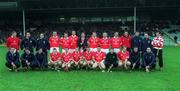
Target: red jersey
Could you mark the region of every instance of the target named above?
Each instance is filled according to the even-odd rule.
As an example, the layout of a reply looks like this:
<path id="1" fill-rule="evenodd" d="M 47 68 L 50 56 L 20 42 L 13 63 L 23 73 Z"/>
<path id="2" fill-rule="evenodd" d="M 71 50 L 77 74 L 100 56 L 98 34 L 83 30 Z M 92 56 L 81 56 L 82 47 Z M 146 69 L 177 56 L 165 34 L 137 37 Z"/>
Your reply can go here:
<path id="1" fill-rule="evenodd" d="M 73 61 L 78 62 L 79 62 L 82 57 L 82 53 L 80 52 L 75 52 L 77 51 L 73 52 L 72 57 L 73 57 Z"/>
<path id="2" fill-rule="evenodd" d="M 99 38 L 97 37 L 90 37 L 88 40 L 88 44 L 90 48 L 97 48 L 99 44 Z"/>
<path id="3" fill-rule="evenodd" d="M 18 50 L 19 50 L 20 43 L 20 39 L 18 37 L 14 37 L 10 36 L 12 37 L 8 37 L 6 41 L 6 44 L 8 48 L 14 48 Z"/>
<path id="4" fill-rule="evenodd" d="M 117 37 L 113 37 L 112 39 L 111 37 L 111 44 L 112 48 L 120 48 L 122 44 L 121 38 Z"/>
<path id="5" fill-rule="evenodd" d="M 152 42 L 151 44 L 152 44 L 155 49 L 162 49 L 163 47 L 163 41 L 164 41 L 162 37 L 161 36 L 159 37 L 155 37 Z"/>
<path id="6" fill-rule="evenodd" d="M 74 35 L 70 35 L 72 36 L 69 36 L 70 42 L 70 48 L 73 49 L 77 48 L 78 36 Z"/>
<path id="7" fill-rule="evenodd" d="M 93 56 L 93 53 L 91 52 L 85 51 L 83 54 L 84 57 L 86 61 L 88 61 L 92 60 Z"/>
<path id="8" fill-rule="evenodd" d="M 49 39 L 50 47 L 59 47 L 60 45 L 60 40 L 59 36 L 53 37 L 55 36 L 51 36 Z"/>
<path id="9" fill-rule="evenodd" d="M 101 38 L 100 41 L 100 47 L 103 49 L 108 49 L 110 46 L 110 39 L 108 38 Z"/>
<path id="10" fill-rule="evenodd" d="M 71 61 L 72 59 L 72 54 L 68 52 L 69 53 L 63 52 L 62 55 L 62 60 L 67 63 Z"/>
<path id="11" fill-rule="evenodd" d="M 69 38 L 69 37 L 65 38 L 62 38 L 61 41 L 62 49 L 69 48 L 70 48 L 70 44 L 71 42 Z"/>
<path id="12" fill-rule="evenodd" d="M 122 36 L 121 38 L 122 42 L 122 46 L 124 46 L 128 48 L 131 48 L 131 37 L 129 35 L 128 37 Z"/>
<path id="13" fill-rule="evenodd" d="M 59 52 L 55 53 L 51 52 L 53 53 L 50 53 L 50 59 L 53 61 L 60 61 L 61 56 Z"/>
<path id="14" fill-rule="evenodd" d="M 122 51 L 119 51 L 117 55 L 118 57 L 121 61 L 126 61 L 124 60 L 129 59 L 129 52 L 127 50 L 124 54 Z"/>
<path id="15" fill-rule="evenodd" d="M 106 54 L 103 52 L 98 52 L 98 51 L 94 53 L 94 57 L 95 61 L 99 63 L 103 61 L 105 58 Z"/>

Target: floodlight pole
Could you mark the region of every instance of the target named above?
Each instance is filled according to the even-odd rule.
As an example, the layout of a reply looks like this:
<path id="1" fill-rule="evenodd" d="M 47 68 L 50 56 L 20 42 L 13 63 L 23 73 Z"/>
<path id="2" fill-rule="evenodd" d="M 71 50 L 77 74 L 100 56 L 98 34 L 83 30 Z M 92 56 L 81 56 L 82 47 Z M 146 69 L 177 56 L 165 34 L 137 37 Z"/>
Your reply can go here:
<path id="1" fill-rule="evenodd" d="M 134 34 L 136 31 L 136 22 L 137 24 L 136 19 L 136 7 L 134 7 L 134 18 L 133 16 L 134 22 Z"/>
<path id="2" fill-rule="evenodd" d="M 25 11 L 24 10 L 22 11 L 23 17 L 23 36 L 25 36 L 25 30 L 26 32 L 25 27 Z"/>

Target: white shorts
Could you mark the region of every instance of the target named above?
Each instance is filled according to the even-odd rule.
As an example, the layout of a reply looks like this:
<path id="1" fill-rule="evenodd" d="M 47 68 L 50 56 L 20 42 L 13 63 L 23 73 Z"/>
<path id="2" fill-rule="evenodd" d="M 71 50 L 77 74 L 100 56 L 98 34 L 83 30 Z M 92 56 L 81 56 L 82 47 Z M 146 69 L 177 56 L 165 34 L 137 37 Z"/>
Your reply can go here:
<path id="1" fill-rule="evenodd" d="M 52 53 L 54 48 L 56 48 L 59 53 L 59 47 L 51 47 L 50 49 L 50 53 Z"/>
<path id="2" fill-rule="evenodd" d="M 92 52 L 96 52 L 97 50 L 97 48 L 90 48 L 91 53 Z"/>
<path id="3" fill-rule="evenodd" d="M 117 53 L 121 50 L 118 48 L 114 48 L 114 52 Z"/>
<path id="4" fill-rule="evenodd" d="M 76 49 L 69 49 L 69 52 L 72 53 L 76 51 Z"/>
<path id="5" fill-rule="evenodd" d="M 107 54 L 109 51 L 109 49 L 101 49 L 101 51 Z"/>

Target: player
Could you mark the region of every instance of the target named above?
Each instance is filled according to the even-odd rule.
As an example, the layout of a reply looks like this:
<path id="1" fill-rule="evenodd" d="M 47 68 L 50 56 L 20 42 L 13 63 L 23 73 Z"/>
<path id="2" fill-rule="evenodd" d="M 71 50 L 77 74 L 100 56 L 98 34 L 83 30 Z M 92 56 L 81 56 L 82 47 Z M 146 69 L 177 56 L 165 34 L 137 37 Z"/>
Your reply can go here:
<path id="1" fill-rule="evenodd" d="M 153 51 L 156 58 L 160 59 L 159 60 L 158 63 L 159 61 L 159 65 L 161 72 L 163 69 L 163 41 L 164 41 L 162 36 L 161 36 L 159 32 L 156 32 L 156 37 L 154 37 L 153 41 L 152 39 L 152 43 L 154 50 Z M 157 59 L 156 60 L 157 63 Z"/>
<path id="2" fill-rule="evenodd" d="M 155 63 L 156 65 L 155 58 L 155 56 L 152 51 L 151 53 L 151 49 L 148 47 L 146 51 L 143 56 L 143 63 L 142 67 L 145 68 L 146 72 L 150 72 L 148 71 L 155 69 Z"/>
<path id="3" fill-rule="evenodd" d="M 62 64 L 61 57 L 60 53 L 58 52 L 56 48 L 54 48 L 52 53 L 50 53 L 50 61 L 49 65 L 50 65 L 53 70 L 54 68 L 54 70 L 59 72 L 59 68 Z"/>
<path id="4" fill-rule="evenodd" d="M 20 40 L 17 36 L 17 33 L 14 31 L 13 31 L 11 36 L 7 38 L 6 42 L 6 46 L 10 49 L 11 48 L 15 48 L 15 51 L 18 51 L 20 46 Z"/>
<path id="5" fill-rule="evenodd" d="M 9 50 L 6 55 L 6 64 L 5 62 L 6 67 L 8 67 L 10 71 L 16 71 L 17 73 L 19 66 L 20 68 L 19 54 L 16 50 L 15 48 L 9 48 Z"/>
<path id="6" fill-rule="evenodd" d="M 73 60 L 72 55 L 69 51 L 68 48 L 65 48 L 65 52 L 62 53 L 62 62 L 63 60 L 62 69 L 63 67 L 65 71 L 69 71 L 69 70 L 71 67 L 71 61 Z"/>
<path id="7" fill-rule="evenodd" d="M 126 47 L 128 51 L 132 51 L 130 50 L 131 46 L 131 37 L 127 31 L 125 31 L 123 36 L 121 36 L 122 44 L 122 46 Z"/>
<path id="8" fill-rule="evenodd" d="M 115 32 L 114 35 L 115 36 L 111 38 L 111 46 L 114 50 L 115 53 L 118 53 L 120 50 L 120 48 L 122 44 L 122 42 L 119 36 L 118 37 L 118 32 Z"/>
<path id="9" fill-rule="evenodd" d="M 124 67 L 127 71 L 128 68 L 131 64 L 129 60 L 129 52 L 127 51 L 127 47 L 123 46 L 121 52 L 120 50 L 118 54 L 117 54 L 119 62 L 118 61 L 118 66 L 120 67 Z"/>
<path id="10" fill-rule="evenodd" d="M 33 52 L 33 50 L 36 46 L 36 41 L 32 38 L 30 33 L 28 32 L 27 32 L 25 37 L 22 41 L 20 45 L 21 49 L 21 50 L 25 50 L 27 47 L 31 52 L 32 54 Z"/>
<path id="11" fill-rule="evenodd" d="M 56 31 L 54 31 L 52 35 L 49 39 L 50 47 L 50 53 L 52 53 L 53 49 L 56 48 L 59 53 L 59 48 L 60 44 L 61 40 L 60 42 L 60 37 L 58 35 Z"/>
<path id="12" fill-rule="evenodd" d="M 78 45 L 79 49 L 83 50 L 88 46 L 87 42 L 87 38 L 84 32 L 80 34 L 82 35 L 81 36 L 78 41 Z"/>
<path id="13" fill-rule="evenodd" d="M 102 52 L 100 47 L 98 47 L 96 52 L 94 52 L 94 57 L 93 55 L 95 62 L 93 65 L 93 68 L 97 68 L 97 67 L 101 69 L 103 73 L 104 71 L 105 73 L 104 68 L 105 70 L 105 66 L 104 62 L 106 54 L 103 52 Z"/>
<path id="14" fill-rule="evenodd" d="M 100 43 L 101 51 L 107 54 L 109 52 L 110 44 L 110 40 L 107 36 L 107 33 L 105 31 L 103 34 L 103 38 L 100 39 Z"/>
<path id="15" fill-rule="evenodd" d="M 96 32 L 93 32 L 92 35 L 88 40 L 88 46 L 90 47 L 90 51 L 95 52 L 97 51 L 97 48 L 99 44 L 99 40 L 101 40 L 96 36 Z"/>
<path id="16" fill-rule="evenodd" d="M 68 33 L 64 33 L 64 36 L 61 40 L 62 49 L 62 53 L 66 52 L 65 51 L 65 48 L 68 48 L 68 51 L 71 53 L 69 49 L 71 44 L 71 41 L 69 37 L 68 38 Z"/>
<path id="17" fill-rule="evenodd" d="M 142 54 L 143 54 L 147 51 L 146 50 L 148 47 L 151 48 L 152 51 L 152 46 L 151 41 L 153 40 L 150 39 L 148 34 L 146 33 L 145 32 L 144 37 L 142 40 L 142 48 L 141 46 L 142 50 Z"/>
<path id="18" fill-rule="evenodd" d="M 82 61 L 83 56 L 82 52 L 79 52 L 81 51 L 77 48 L 76 47 L 76 51 L 72 53 L 72 57 L 73 61 L 71 61 L 71 65 L 79 69 Z"/>
<path id="19" fill-rule="evenodd" d="M 70 47 L 69 51 L 72 53 L 76 50 L 77 46 L 78 38 L 78 36 L 77 36 L 75 31 L 72 31 L 72 35 L 70 37 L 69 35 L 70 43 Z"/>
<path id="20" fill-rule="evenodd" d="M 83 64 L 83 67 L 90 68 L 91 69 L 94 63 L 93 56 L 93 52 L 91 52 L 89 47 L 87 47 L 85 52 L 83 53 L 83 57 L 85 61 L 81 64 Z"/>

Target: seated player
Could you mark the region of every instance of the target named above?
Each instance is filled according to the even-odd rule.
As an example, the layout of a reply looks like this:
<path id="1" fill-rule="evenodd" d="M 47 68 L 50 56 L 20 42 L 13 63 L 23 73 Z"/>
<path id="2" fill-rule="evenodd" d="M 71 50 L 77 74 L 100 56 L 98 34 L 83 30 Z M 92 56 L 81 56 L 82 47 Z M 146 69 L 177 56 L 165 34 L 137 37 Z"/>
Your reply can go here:
<path id="1" fill-rule="evenodd" d="M 34 54 L 30 52 L 32 51 L 29 50 L 29 48 L 25 48 L 25 50 L 21 57 L 22 68 L 23 66 L 24 70 L 31 69 L 29 68 L 34 69 L 39 67 L 39 64 L 36 59 Z"/>
<path id="2" fill-rule="evenodd" d="M 94 57 L 95 63 L 93 64 L 93 68 L 95 68 L 99 67 L 102 71 L 102 72 L 106 72 L 104 71 L 105 67 L 104 62 L 106 54 L 103 52 L 102 52 L 100 47 L 98 47 L 97 50 L 98 51 L 94 53 Z"/>
<path id="3" fill-rule="evenodd" d="M 106 68 L 108 68 L 107 72 L 112 72 L 111 69 L 113 67 L 117 67 L 119 65 L 117 64 L 118 62 L 117 54 L 115 53 L 113 48 L 110 48 L 110 52 L 106 55 L 105 64 Z"/>
<path id="4" fill-rule="evenodd" d="M 81 51 L 80 53 L 80 51 L 77 47 L 75 51 L 75 52 L 72 53 L 72 57 L 73 61 L 71 61 L 71 65 L 78 68 L 79 69 L 80 68 L 80 64 L 82 60 L 82 56 L 83 56 Z"/>
<path id="5" fill-rule="evenodd" d="M 92 68 L 93 64 L 94 64 L 93 57 L 93 53 L 91 52 L 89 47 L 87 47 L 85 52 L 83 54 L 84 62 L 82 63 L 83 65 L 83 67 Z"/>
<path id="6" fill-rule="evenodd" d="M 45 58 L 45 54 L 44 54 L 42 49 L 39 49 L 35 55 L 37 61 L 38 61 L 40 68 L 41 69 L 48 68 L 48 65 L 46 64 L 48 64 Z"/>
<path id="7" fill-rule="evenodd" d="M 10 48 L 6 55 L 6 64 L 5 62 L 6 67 L 8 67 L 10 71 L 16 71 L 17 73 L 19 66 L 20 68 L 19 54 L 16 50 L 15 48 Z"/>
<path id="8" fill-rule="evenodd" d="M 138 51 L 138 47 L 134 47 L 132 53 L 131 51 L 130 56 L 131 68 L 134 69 L 138 69 L 140 66 L 140 52 Z"/>
<path id="9" fill-rule="evenodd" d="M 70 53 L 68 48 L 65 48 L 65 52 L 62 53 L 62 62 L 63 60 L 62 69 L 63 67 L 65 71 L 69 71 L 69 70 L 71 66 L 71 62 L 73 58 L 72 59 L 72 54 Z"/>
<path id="10" fill-rule="evenodd" d="M 49 66 L 50 64 L 51 68 L 57 70 L 55 71 L 59 71 L 59 67 L 60 67 L 62 63 L 61 60 L 61 56 L 57 49 L 55 47 L 52 52 L 51 54 L 50 52 L 50 61 Z"/>
<path id="11" fill-rule="evenodd" d="M 118 52 L 117 57 L 118 55 L 119 63 L 118 61 L 118 66 L 123 67 L 127 70 L 129 68 L 127 67 L 131 65 L 131 64 L 129 60 L 129 52 L 128 52 L 126 47 L 122 47 L 122 50 Z"/>
<path id="12" fill-rule="evenodd" d="M 148 72 L 153 69 L 155 69 L 155 64 L 156 64 L 155 60 L 155 56 L 151 50 L 151 49 L 149 46 L 143 56 L 143 67 L 145 68 L 146 72 Z"/>

